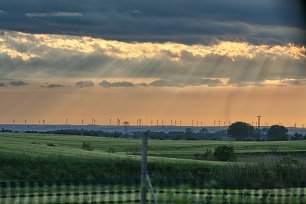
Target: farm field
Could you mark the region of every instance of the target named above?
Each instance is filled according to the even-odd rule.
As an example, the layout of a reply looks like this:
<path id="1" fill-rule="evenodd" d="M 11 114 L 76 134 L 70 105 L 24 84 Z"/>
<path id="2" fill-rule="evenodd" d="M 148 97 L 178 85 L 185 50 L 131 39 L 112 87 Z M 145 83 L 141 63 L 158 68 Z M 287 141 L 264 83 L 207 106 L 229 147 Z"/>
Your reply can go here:
<path id="1" fill-rule="evenodd" d="M 304 170 L 306 141 L 256 142 L 212 141 L 164 140 L 149 140 L 148 163 L 149 174 L 152 179 L 154 188 L 159 199 L 159 203 L 200 203 L 204 200 L 211 203 L 227 202 L 258 203 L 262 201 L 284 203 L 299 203 L 304 201 L 306 174 Z M 137 139 L 113 138 L 86 136 L 60 135 L 29 133 L 0 133 L 0 181 L 9 182 L 11 187 L 6 184 L 6 188 L 1 188 L 2 203 L 18 203 L 21 198 L 26 203 L 60 203 L 97 202 L 106 203 L 119 202 L 138 203 L 140 166 L 140 153 L 141 141 Z M 225 144 L 234 146 L 237 156 L 237 162 L 208 161 L 194 158 L 194 155 L 203 153 L 208 149 L 212 150 L 216 147 Z M 108 184 L 98 185 L 94 183 L 88 186 L 72 183 L 78 180 L 106 180 L 110 178 L 130 178 L 134 182 L 123 185 Z M 289 154 L 298 161 L 298 165 L 280 166 L 278 162 L 283 156 Z M 191 186 L 184 184 L 184 179 L 205 180 L 205 186 Z M 169 183 L 165 186 L 156 185 L 155 178 L 171 178 Z M 30 184 L 20 187 L 18 181 L 34 181 L 46 182 L 44 183 Z M 81 148 L 84 141 L 92 145 L 94 151 L 86 151 Z M 47 184 L 48 181 L 63 181 L 63 184 Z M 218 182 L 228 181 L 220 186 Z M 73 181 L 67 187 L 67 181 Z M 173 186 L 173 181 L 178 183 Z"/>
<path id="2" fill-rule="evenodd" d="M 119 177 L 122 176 L 138 176 L 140 163 L 140 153 L 141 141 L 137 139 L 113 138 L 86 136 L 54 135 L 47 134 L 25 133 L 0 133 L 0 153 L 3 164 L 0 170 L 0 179 L 12 179 L 23 176 L 29 179 L 39 177 L 44 179 L 61 177 L 76 178 L 80 176 L 90 177 L 105 176 Z M 216 170 L 225 170 L 245 167 L 254 168 L 255 163 L 259 161 L 266 161 L 261 158 L 267 158 L 267 163 L 271 163 L 271 159 L 275 162 L 285 154 L 290 154 L 302 164 L 305 162 L 306 141 L 245 142 L 221 141 L 197 141 L 175 140 L 149 140 L 149 171 L 156 176 L 175 176 L 179 177 L 183 174 L 190 177 L 202 176 Z M 224 144 L 233 145 L 238 156 L 238 162 L 230 162 L 208 161 L 193 159 L 193 155 L 203 153 L 208 149 L 213 150 L 213 148 Z M 94 147 L 94 151 L 84 151 L 81 148 L 83 142 L 88 142 Z M 19 166 L 20 171 L 9 171 Z M 65 169 L 61 168 L 61 165 L 66 165 Z M 47 172 L 43 173 L 44 168 L 47 168 Z M 79 172 L 79 167 L 84 168 Z M 125 171 L 121 170 L 125 167 Z"/>

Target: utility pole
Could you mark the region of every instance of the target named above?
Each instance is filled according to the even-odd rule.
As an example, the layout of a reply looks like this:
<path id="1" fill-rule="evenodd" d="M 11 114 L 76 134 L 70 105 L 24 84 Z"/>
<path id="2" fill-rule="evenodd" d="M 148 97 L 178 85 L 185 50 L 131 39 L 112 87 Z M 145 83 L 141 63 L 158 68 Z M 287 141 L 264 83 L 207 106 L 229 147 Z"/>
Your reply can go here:
<path id="1" fill-rule="evenodd" d="M 182 125 L 182 121 L 180 119 L 179 123 L 180 121 L 180 127 Z"/>
<path id="2" fill-rule="evenodd" d="M 147 132 L 144 132 L 142 140 L 142 154 L 141 171 L 141 189 L 140 196 L 141 204 L 146 204 L 147 202 L 147 195 L 146 197 L 147 189 L 147 184 L 146 180 L 147 174 L 147 145 L 148 143 Z"/>
<path id="3" fill-rule="evenodd" d="M 84 124 L 84 120 L 82 118 L 82 122 L 81 120 L 82 123 L 82 127 Z"/>
<path id="4" fill-rule="evenodd" d="M 258 128 L 260 128 L 260 124 L 261 116 L 259 114 L 257 117 L 258 119 L 258 123 L 257 121 Z"/>

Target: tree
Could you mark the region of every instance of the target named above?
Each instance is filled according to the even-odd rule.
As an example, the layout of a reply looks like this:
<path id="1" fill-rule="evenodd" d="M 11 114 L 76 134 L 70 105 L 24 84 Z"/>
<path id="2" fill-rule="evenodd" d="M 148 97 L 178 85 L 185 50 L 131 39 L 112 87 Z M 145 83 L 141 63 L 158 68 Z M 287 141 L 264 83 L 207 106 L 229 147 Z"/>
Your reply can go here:
<path id="1" fill-rule="evenodd" d="M 243 122 L 236 122 L 232 124 L 231 124 L 227 130 L 228 135 L 236 140 L 245 140 L 249 138 L 253 138 L 254 134 L 254 128 L 250 124 Z"/>
<path id="2" fill-rule="evenodd" d="M 208 129 L 205 128 L 201 128 L 199 131 L 199 133 L 204 135 L 208 134 Z"/>
<path id="3" fill-rule="evenodd" d="M 278 125 L 274 125 L 270 127 L 267 133 L 267 139 L 270 140 L 288 140 L 288 129 L 286 127 Z"/>
<path id="4" fill-rule="evenodd" d="M 296 132 L 292 135 L 291 140 L 303 140 L 304 138 L 304 136 L 300 133 Z"/>
<path id="5" fill-rule="evenodd" d="M 235 150 L 234 152 L 234 148 L 235 147 L 226 145 L 222 145 L 217 147 L 214 149 L 214 158 L 215 156 L 216 160 L 221 161 L 235 161 L 236 159 Z"/>

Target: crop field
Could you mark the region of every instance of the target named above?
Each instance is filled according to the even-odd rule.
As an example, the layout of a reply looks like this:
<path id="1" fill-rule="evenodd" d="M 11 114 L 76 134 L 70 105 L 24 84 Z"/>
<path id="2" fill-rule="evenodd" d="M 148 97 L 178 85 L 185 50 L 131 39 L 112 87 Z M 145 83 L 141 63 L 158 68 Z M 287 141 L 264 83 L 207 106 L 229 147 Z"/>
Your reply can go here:
<path id="1" fill-rule="evenodd" d="M 294 203 L 300 203 L 304 198 L 306 175 L 305 171 L 306 141 L 243 142 L 225 141 L 157 140 L 149 140 L 148 161 L 149 174 L 151 178 L 172 178 L 178 181 L 177 185 L 159 188 L 155 187 L 160 203 L 170 203 L 169 200 L 184 203 L 193 199 L 195 203 L 205 200 L 218 203 L 222 200 L 233 201 L 240 201 L 246 203 L 259 203 L 264 199 L 271 202 L 288 203 L 288 199 Z M 138 179 L 140 174 L 140 157 L 141 141 L 137 139 L 113 138 L 86 136 L 58 135 L 31 133 L 0 133 L 0 181 L 4 182 L 21 181 L 41 181 L 46 182 L 52 180 L 88 180 L 115 178 L 123 178 Z M 71 184 L 67 193 L 67 187 L 61 186 L 49 187 L 45 185 L 40 188 L 38 184 L 32 187 L 22 188 L 14 186 L 8 189 L 1 188 L 2 203 L 14 203 L 23 198 L 33 203 L 48 203 L 67 202 L 67 195 L 72 201 L 101 202 L 110 202 L 115 199 L 119 203 L 128 200 L 132 201 L 138 199 L 139 184 L 118 185 L 111 187 L 104 185 L 91 185 L 90 188 Z M 202 154 L 208 149 L 213 151 L 215 147 L 226 144 L 233 146 L 236 152 L 237 162 L 223 162 L 211 160 L 204 160 L 193 156 L 197 154 Z M 185 179 L 205 180 L 206 187 L 190 187 L 182 185 Z M 295 164 L 283 165 L 278 162 L 284 155 L 290 155 L 299 163 Z M 81 148 L 84 141 L 92 145 L 94 151 L 86 151 Z M 217 183 L 224 180 L 237 183 L 228 185 L 224 188 Z"/>

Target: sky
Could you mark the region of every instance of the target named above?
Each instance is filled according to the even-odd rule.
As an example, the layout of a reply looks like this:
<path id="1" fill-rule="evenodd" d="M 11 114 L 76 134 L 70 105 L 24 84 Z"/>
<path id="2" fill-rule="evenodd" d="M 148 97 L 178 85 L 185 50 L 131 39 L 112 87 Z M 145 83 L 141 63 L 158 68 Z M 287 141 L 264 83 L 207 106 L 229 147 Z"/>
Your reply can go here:
<path id="1" fill-rule="evenodd" d="M 305 3 L 297 0 L 259 0 L 255 1 L 235 0 L 195 0 L 191 2 L 186 0 L 158 0 L 150 2 L 139 0 L 26 0 L 1 0 L 0 5 L 0 123 L 25 123 L 38 123 L 39 119 L 51 124 L 64 124 L 67 117 L 70 124 L 91 123 L 91 119 L 95 118 L 97 124 L 109 124 L 109 119 L 127 121 L 135 125 L 137 119 L 142 119 L 144 125 L 149 125 L 151 120 L 163 120 L 165 124 L 170 124 L 170 120 L 182 121 L 182 125 L 200 124 L 213 125 L 215 120 L 225 124 L 237 121 L 244 121 L 255 124 L 258 115 L 262 115 L 262 125 L 282 124 L 289 126 L 306 126 L 306 92 Z"/>

